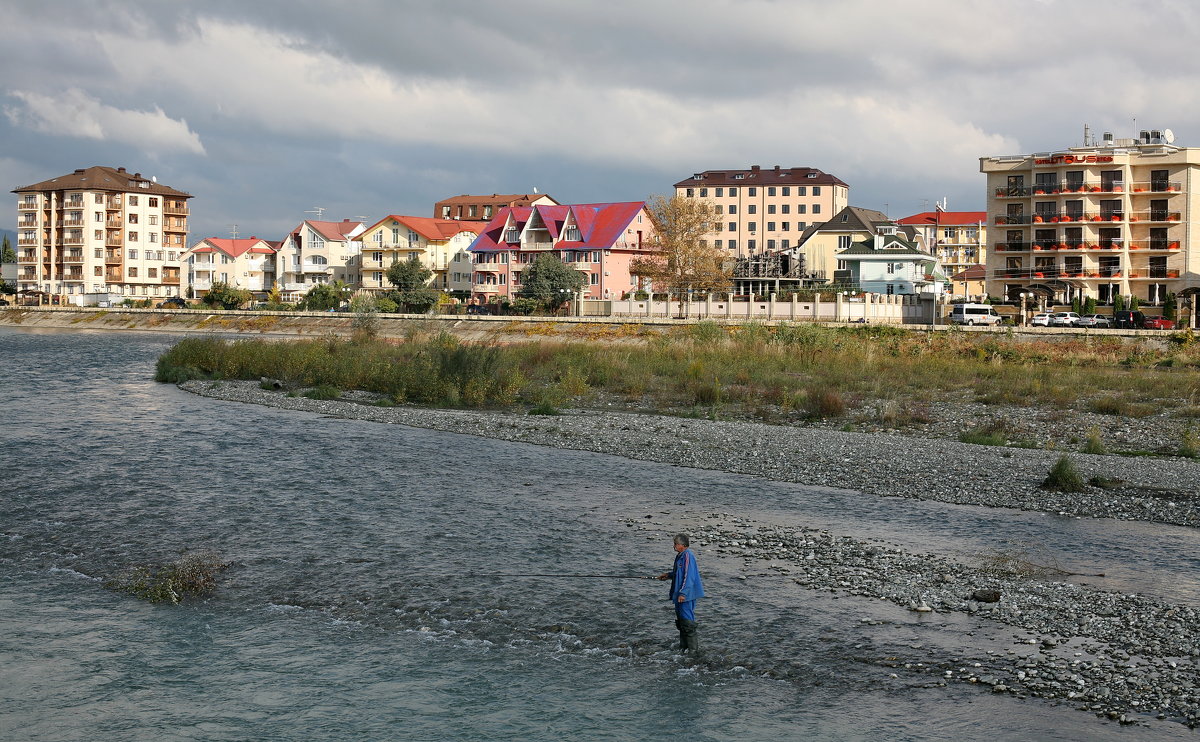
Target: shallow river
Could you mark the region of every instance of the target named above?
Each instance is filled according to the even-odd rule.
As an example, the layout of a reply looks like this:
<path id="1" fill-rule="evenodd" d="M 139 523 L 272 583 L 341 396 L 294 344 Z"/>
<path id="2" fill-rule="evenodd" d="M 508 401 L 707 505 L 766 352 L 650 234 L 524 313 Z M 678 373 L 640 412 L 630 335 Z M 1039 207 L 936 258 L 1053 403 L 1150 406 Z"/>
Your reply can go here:
<path id="1" fill-rule="evenodd" d="M 926 665 L 1012 646 L 1014 629 L 961 618 L 917 614 L 877 601 L 804 591 L 791 583 L 736 579 L 741 563 L 696 549 L 710 595 L 698 608 L 705 654 L 696 662 L 670 650 L 675 634 L 663 583 L 641 580 L 490 577 L 496 573 L 658 574 L 671 564 L 669 532 L 713 512 L 808 526 L 961 557 L 1008 544 L 1038 544 L 1065 565 L 1111 575 L 1097 585 L 1200 603 L 1200 538 L 1190 529 L 896 500 L 397 426 L 386 426 L 207 400 L 152 381 L 154 359 L 176 339 L 159 334 L 0 331 L 0 740 L 340 740 L 781 739 L 868 740 L 1195 739 L 1184 727 L 1166 721 L 1123 729 L 1067 707 L 997 695 L 973 686 L 922 688 L 932 676 L 892 669 L 888 657 Z M 177 607 L 151 605 L 102 588 L 99 579 L 127 566 L 164 560 L 189 547 L 215 550 L 234 563 L 213 598 Z M 626 526 L 649 515 L 662 536 Z"/>

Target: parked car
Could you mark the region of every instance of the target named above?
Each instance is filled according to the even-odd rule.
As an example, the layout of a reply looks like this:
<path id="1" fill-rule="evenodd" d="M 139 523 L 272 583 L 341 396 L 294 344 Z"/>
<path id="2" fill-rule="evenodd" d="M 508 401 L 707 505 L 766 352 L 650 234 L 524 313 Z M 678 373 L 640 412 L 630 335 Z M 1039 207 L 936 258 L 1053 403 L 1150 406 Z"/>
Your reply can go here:
<path id="1" fill-rule="evenodd" d="M 485 305 L 468 305 L 466 309 L 467 314 L 488 315 L 492 314 L 491 309 Z"/>
<path id="2" fill-rule="evenodd" d="M 185 308 L 188 306 L 186 301 L 180 297 L 170 297 L 157 304 L 157 308 Z"/>
<path id="3" fill-rule="evenodd" d="M 1127 329 L 1143 329 L 1146 317 L 1142 312 L 1135 310 L 1123 310 L 1114 312 L 1113 321 L 1113 327 Z"/>
<path id="4" fill-rule="evenodd" d="M 1038 326 L 1047 327 L 1050 325 L 1051 313 L 1036 313 L 1030 321 L 1030 326 Z"/>
<path id="5" fill-rule="evenodd" d="M 1060 327 L 1073 327 L 1080 318 L 1078 314 L 1074 312 L 1065 311 L 1063 312 L 1056 312 L 1051 315 L 1049 322 L 1049 326 Z"/>
<path id="6" fill-rule="evenodd" d="M 1111 318 L 1105 315 L 1097 314 L 1088 314 L 1080 317 L 1076 324 L 1079 327 L 1104 328 L 1108 328 L 1112 326 Z"/>
<path id="7" fill-rule="evenodd" d="M 990 325 L 1001 324 L 1005 320 L 992 306 L 985 304 L 964 303 L 953 305 L 950 316 L 950 321 L 956 324 L 977 325 L 975 324 Z"/>
<path id="8" fill-rule="evenodd" d="M 1143 329 L 1169 330 L 1174 330 L 1176 326 L 1175 321 L 1160 317 L 1149 317 L 1144 320 Z"/>

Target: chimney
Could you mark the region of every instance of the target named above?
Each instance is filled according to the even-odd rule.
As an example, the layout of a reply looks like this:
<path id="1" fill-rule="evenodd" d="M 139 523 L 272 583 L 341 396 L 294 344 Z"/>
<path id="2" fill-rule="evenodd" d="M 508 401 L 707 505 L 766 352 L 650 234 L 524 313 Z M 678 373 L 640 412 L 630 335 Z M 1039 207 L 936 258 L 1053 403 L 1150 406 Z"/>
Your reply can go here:
<path id="1" fill-rule="evenodd" d="M 126 171 L 127 170 L 123 167 L 118 167 L 117 170 L 118 173 L 125 173 Z"/>
<path id="2" fill-rule="evenodd" d="M 781 169 L 780 165 L 775 165 L 774 167 L 774 171 L 778 173 Z"/>
<path id="3" fill-rule="evenodd" d="M 85 172 L 85 169 L 75 169 L 74 172 L 76 174 L 81 174 Z"/>
<path id="4" fill-rule="evenodd" d="M 752 165 L 751 168 L 752 171 L 758 171 L 761 169 L 759 165 Z"/>
<path id="5" fill-rule="evenodd" d="M 141 174 L 139 173 L 135 173 L 134 176 L 134 178 L 140 179 L 141 178 Z"/>

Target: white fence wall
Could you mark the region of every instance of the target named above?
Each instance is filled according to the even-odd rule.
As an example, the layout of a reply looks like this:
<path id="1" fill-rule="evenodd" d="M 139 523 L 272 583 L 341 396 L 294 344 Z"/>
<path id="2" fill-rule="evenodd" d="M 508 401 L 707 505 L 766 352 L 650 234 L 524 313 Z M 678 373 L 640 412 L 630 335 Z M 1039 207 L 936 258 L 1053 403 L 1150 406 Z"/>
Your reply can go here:
<path id="1" fill-rule="evenodd" d="M 584 302 L 583 312 L 584 316 L 603 316 L 605 307 L 588 305 L 608 305 L 608 317 L 668 317 L 706 319 L 750 319 L 828 322 L 863 322 L 885 324 L 904 324 L 929 323 L 935 310 L 943 309 L 932 300 L 911 296 L 869 294 L 851 297 L 840 294 L 832 294 L 806 301 L 790 300 L 726 301 L 709 299 L 695 302 L 640 300 L 614 300 L 603 302 Z"/>

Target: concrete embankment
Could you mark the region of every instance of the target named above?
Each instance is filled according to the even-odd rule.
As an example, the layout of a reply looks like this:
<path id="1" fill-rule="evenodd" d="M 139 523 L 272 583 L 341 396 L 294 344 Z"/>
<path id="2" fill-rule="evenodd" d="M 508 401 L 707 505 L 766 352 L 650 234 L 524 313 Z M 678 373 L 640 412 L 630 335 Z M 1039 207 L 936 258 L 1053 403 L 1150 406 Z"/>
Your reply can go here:
<path id="1" fill-rule="evenodd" d="M 348 313 L 314 312 L 214 311 L 203 309 L 162 309 L 50 307 L 10 307 L 0 310 L 0 326 L 125 331 L 230 334 L 273 337 L 349 337 L 355 332 L 356 317 Z M 743 320 L 708 320 L 656 317 L 532 317 L 472 315 L 418 315 L 390 314 L 375 317 L 378 336 L 389 338 L 406 338 L 417 332 L 434 332 L 445 330 L 464 340 L 485 340 L 495 342 L 516 342 L 534 339 L 627 341 L 669 331 L 673 327 L 707 321 L 723 324 L 744 324 Z M 1165 344 L 1170 333 L 1150 330 L 1092 330 L 1072 328 L 1023 328 L 953 327 L 960 332 L 1005 335 L 1022 340 L 1073 340 L 1085 337 L 1121 338 L 1127 342 L 1147 343 L 1157 346 Z M 903 325 L 907 329 L 926 332 L 936 328 L 926 325 Z M 827 326 L 863 327 L 854 323 L 821 323 Z M 757 321 L 766 326 L 790 324 L 786 321 Z M 937 331 L 950 330 L 950 325 L 938 325 Z"/>

